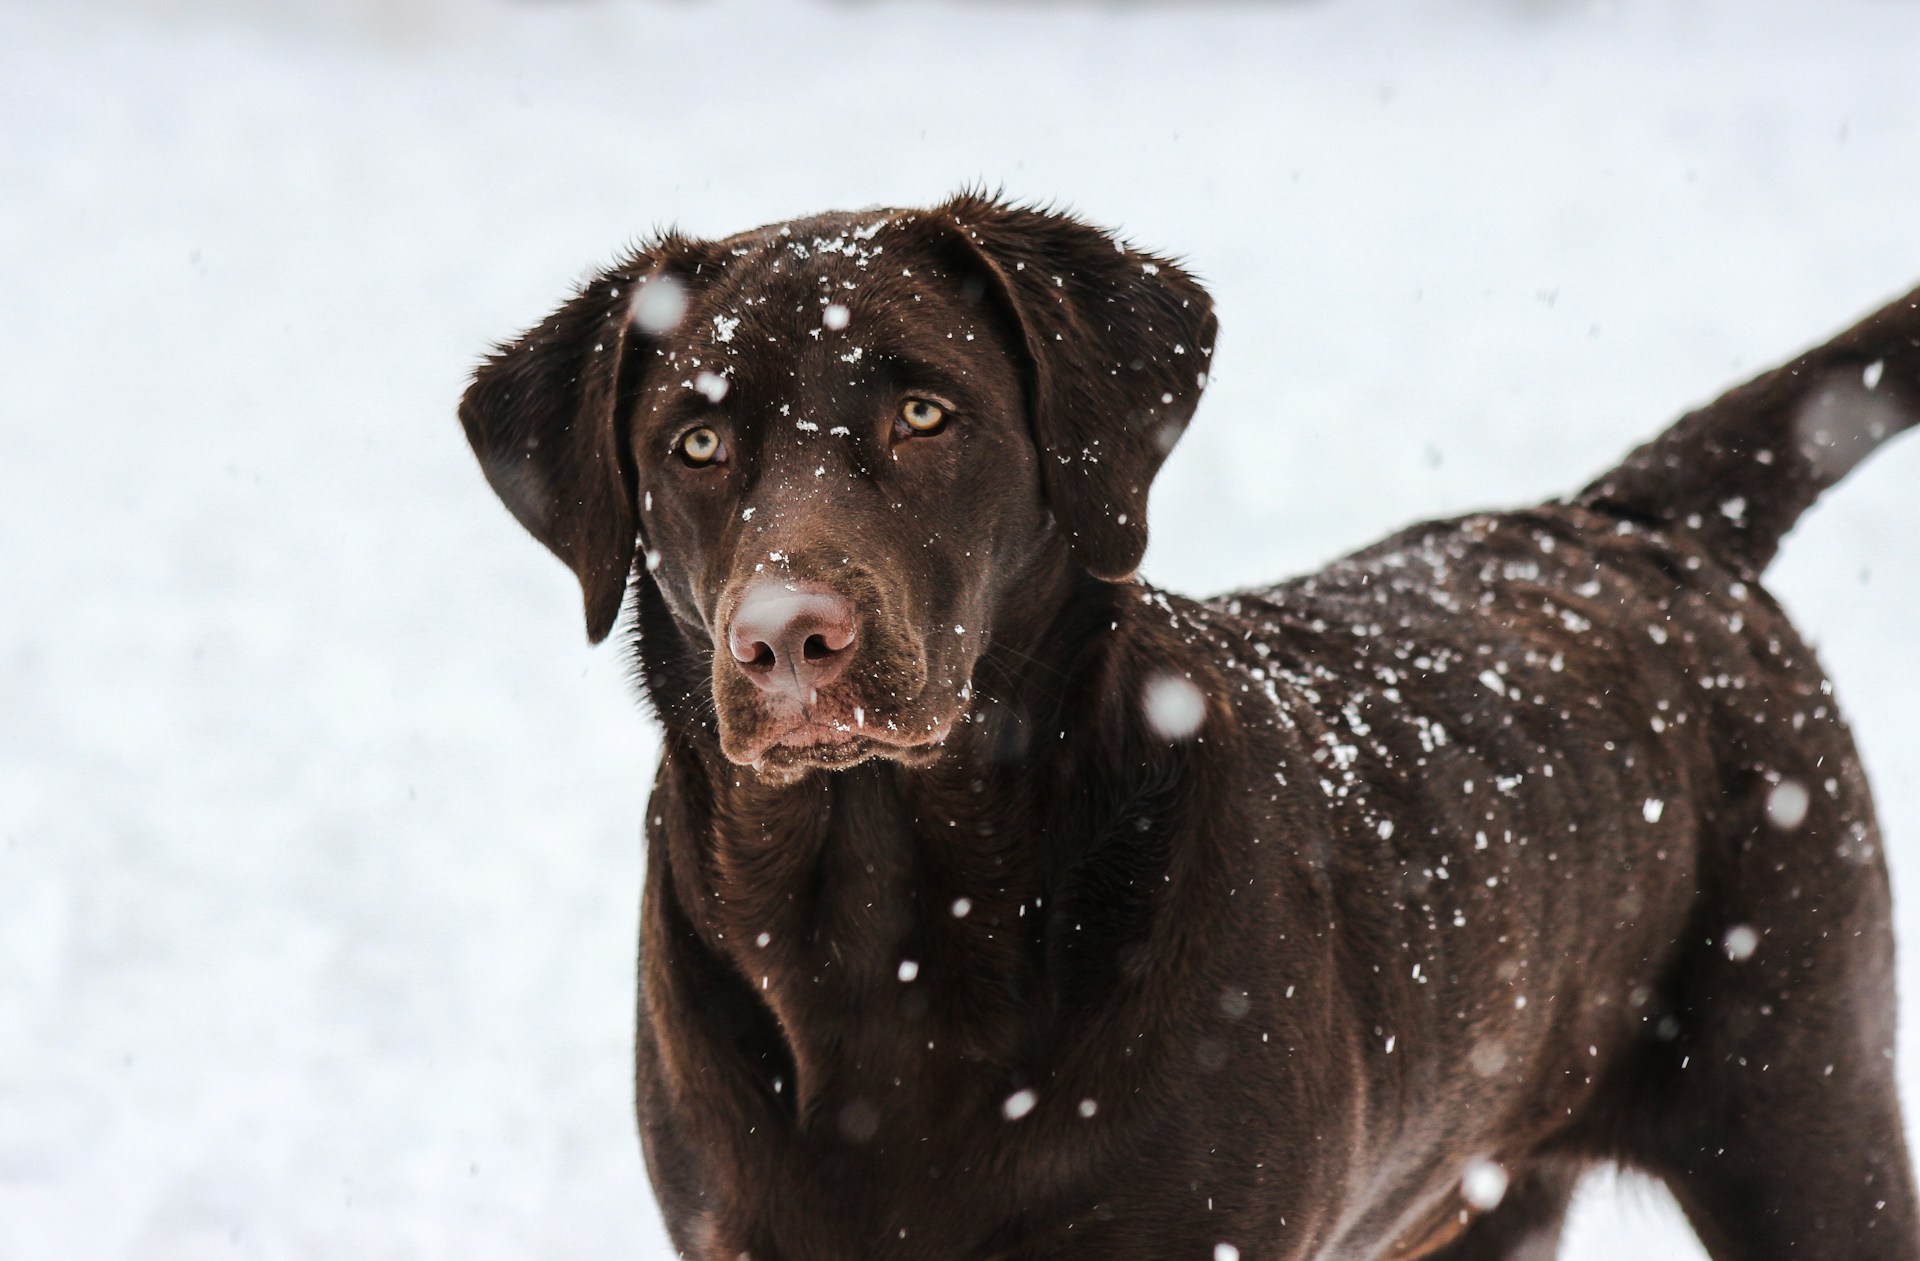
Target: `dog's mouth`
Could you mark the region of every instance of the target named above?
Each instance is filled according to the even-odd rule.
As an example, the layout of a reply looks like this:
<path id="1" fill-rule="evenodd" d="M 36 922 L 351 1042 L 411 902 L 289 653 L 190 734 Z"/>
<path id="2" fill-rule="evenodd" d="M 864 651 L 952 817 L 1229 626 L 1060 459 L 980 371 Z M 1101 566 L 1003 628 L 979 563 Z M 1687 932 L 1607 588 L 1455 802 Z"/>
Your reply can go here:
<path id="1" fill-rule="evenodd" d="M 851 721 L 801 715 L 784 725 L 770 727 L 767 733 L 735 750 L 726 750 L 730 759 L 764 773 L 791 776 L 810 769 L 843 770 L 877 757 L 918 764 L 935 757 L 951 732 L 955 718 L 947 717 L 917 730 L 904 729 L 895 721 L 871 719 L 856 706 Z"/>

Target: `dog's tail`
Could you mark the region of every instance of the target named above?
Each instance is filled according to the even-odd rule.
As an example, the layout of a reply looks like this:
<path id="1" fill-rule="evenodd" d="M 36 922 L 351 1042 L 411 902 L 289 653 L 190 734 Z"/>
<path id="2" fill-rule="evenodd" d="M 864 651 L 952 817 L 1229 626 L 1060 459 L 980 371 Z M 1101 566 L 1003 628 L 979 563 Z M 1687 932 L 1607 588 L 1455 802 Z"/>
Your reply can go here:
<path id="1" fill-rule="evenodd" d="M 1821 346 L 1691 412 L 1581 492 L 1575 501 L 1587 507 L 1691 533 L 1745 576 L 1757 577 L 1773 558 L 1784 535 L 1816 498 L 1885 441 L 1920 420 L 1920 290 L 1913 291 Z"/>

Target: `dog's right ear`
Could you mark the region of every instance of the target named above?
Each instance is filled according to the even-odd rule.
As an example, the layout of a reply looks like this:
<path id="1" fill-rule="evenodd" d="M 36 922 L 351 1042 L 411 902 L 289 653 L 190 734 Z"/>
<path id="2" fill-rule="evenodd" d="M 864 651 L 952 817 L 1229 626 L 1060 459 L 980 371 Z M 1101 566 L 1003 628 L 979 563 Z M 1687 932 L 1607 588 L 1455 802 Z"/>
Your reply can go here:
<path id="1" fill-rule="evenodd" d="M 601 273 L 551 316 L 513 342 L 501 345 L 476 371 L 459 407 L 460 420 L 491 486 L 521 524 L 573 570 L 582 588 L 588 636 L 595 644 L 605 639 L 617 618 L 637 545 L 633 463 L 619 419 L 639 387 L 641 370 L 656 339 L 679 322 L 701 263 L 694 244 L 670 237 Z"/>

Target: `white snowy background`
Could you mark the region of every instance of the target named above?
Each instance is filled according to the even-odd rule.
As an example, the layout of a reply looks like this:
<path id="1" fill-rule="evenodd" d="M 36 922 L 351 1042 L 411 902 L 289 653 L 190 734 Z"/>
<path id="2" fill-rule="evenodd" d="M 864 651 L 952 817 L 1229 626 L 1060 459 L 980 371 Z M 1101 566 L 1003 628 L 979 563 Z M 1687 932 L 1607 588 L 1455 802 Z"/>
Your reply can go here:
<path id="1" fill-rule="evenodd" d="M 1302 571 L 1416 517 L 1529 501 L 1576 486 L 1668 419 L 1920 280 L 1920 4 L 1881 0 L 1055 3 L 601 2 L 0 0 L 0 1258 L 665 1258 L 630 1119 L 629 1053 L 641 811 L 656 746 L 612 651 L 585 647 L 574 583 L 497 505 L 470 459 L 452 409 L 478 353 L 541 317 L 580 273 L 657 224 L 717 234 L 828 207 L 930 202 L 972 179 L 1065 204 L 1191 261 L 1220 299 L 1218 382 L 1157 488 L 1149 577 L 1197 593 Z M 1879 787 L 1900 911 L 1906 1011 L 1920 1010 L 1919 438 L 1859 471 L 1790 541 L 1770 583 L 1821 644 Z M 1698 1257 L 1664 1192 L 1601 1178 L 1583 1196 L 1566 1258 Z M 1909 1017 L 1899 1063 L 1920 1104 L 1920 1037 Z"/>

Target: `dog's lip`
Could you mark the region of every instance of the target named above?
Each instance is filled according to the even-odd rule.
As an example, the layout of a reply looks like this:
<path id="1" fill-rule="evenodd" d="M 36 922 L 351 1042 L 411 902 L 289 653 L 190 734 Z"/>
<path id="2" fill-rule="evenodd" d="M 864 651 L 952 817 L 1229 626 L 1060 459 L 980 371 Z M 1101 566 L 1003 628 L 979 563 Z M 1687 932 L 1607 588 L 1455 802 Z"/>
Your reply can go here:
<path id="1" fill-rule="evenodd" d="M 857 725 L 802 717 L 738 761 L 759 769 L 771 762 L 786 766 L 812 765 L 830 769 L 849 766 L 877 753 L 890 752 L 901 753 L 940 745 L 951 732 L 955 718 L 944 718 L 925 734 L 911 734 L 879 724 Z"/>
<path id="2" fill-rule="evenodd" d="M 867 736 L 842 730 L 839 725 L 804 721 L 769 740 L 740 760 L 756 770 L 774 769 L 788 771 L 810 766 L 825 769 L 845 768 L 864 760 L 875 752 L 879 742 Z"/>

